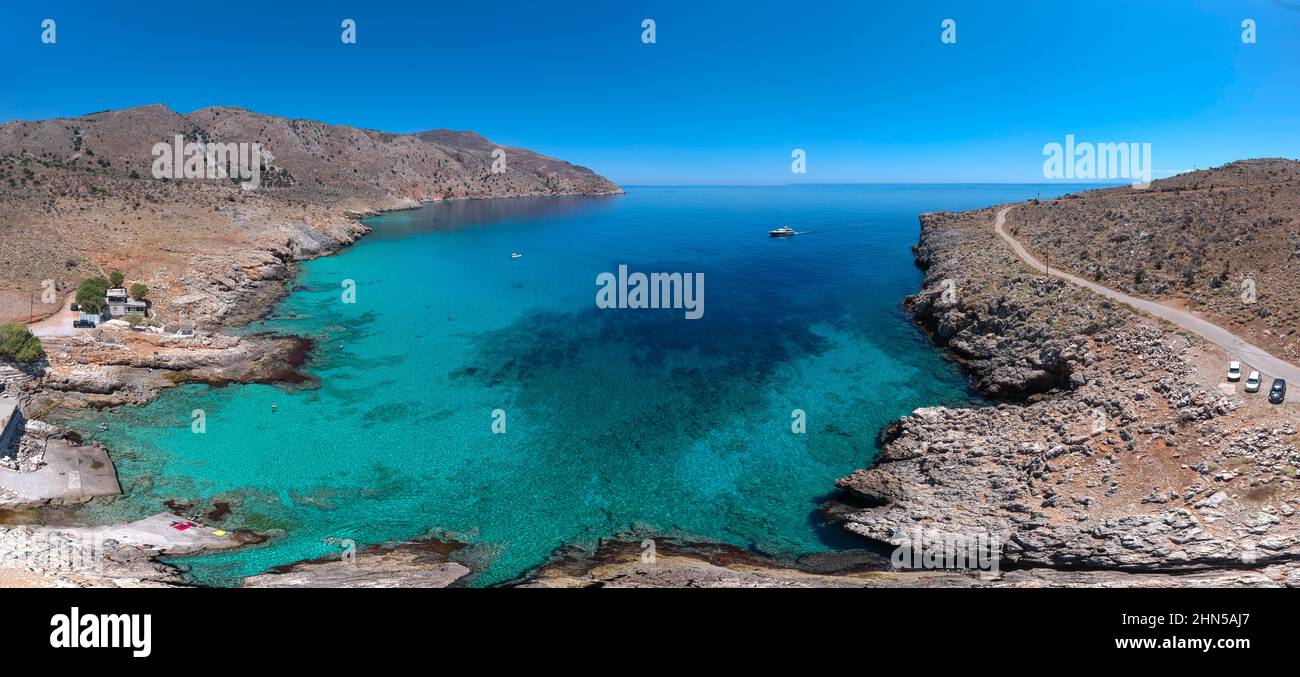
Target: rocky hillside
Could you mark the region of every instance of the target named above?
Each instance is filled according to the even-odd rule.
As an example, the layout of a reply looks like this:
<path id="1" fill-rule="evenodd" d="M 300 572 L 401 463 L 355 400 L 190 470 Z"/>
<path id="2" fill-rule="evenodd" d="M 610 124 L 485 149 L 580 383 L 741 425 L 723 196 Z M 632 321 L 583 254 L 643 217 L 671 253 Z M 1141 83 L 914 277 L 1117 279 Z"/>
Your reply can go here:
<path id="1" fill-rule="evenodd" d="M 23 320 L 53 312 L 80 279 L 114 269 L 150 286 L 156 310 L 164 318 L 182 316 L 214 324 L 242 322 L 261 311 L 287 278 L 293 261 L 324 253 L 351 242 L 367 231 L 351 217 L 381 210 L 413 207 L 423 200 L 581 194 L 598 195 L 621 192 L 618 186 L 585 168 L 516 148 L 504 148 L 504 172 L 493 172 L 495 144 L 473 133 L 437 130 L 417 135 L 396 134 L 258 114 L 244 109 L 212 107 L 181 115 L 159 104 L 65 119 L 11 122 L 0 126 L 0 199 L 6 207 L 0 238 L 0 321 Z M 261 168 L 261 187 L 248 191 L 229 179 L 154 179 L 152 172 L 154 143 L 172 141 L 178 134 L 187 142 L 257 143 L 272 156 Z M 42 280 L 55 280 L 59 303 L 41 304 Z"/>
<path id="2" fill-rule="evenodd" d="M 915 249 L 918 265 L 930 271 L 926 281 L 934 288 L 903 300 L 917 321 L 967 367 L 977 389 L 994 397 L 1021 397 L 1078 384 L 1076 373 L 1087 337 L 1119 326 L 1126 315 L 1112 304 L 1055 278 L 1031 274 L 998 239 L 989 226 L 996 216 L 992 208 L 972 212 L 927 214 L 922 217 L 921 243 Z M 942 292 L 950 290 L 950 303 Z"/>
<path id="3" fill-rule="evenodd" d="M 1154 182 L 1148 190 L 1119 188 L 1076 194 L 1060 200 L 1026 204 L 1014 211 L 1008 223 L 1014 235 L 1041 258 L 1050 257 L 1052 265 L 1133 295 L 1179 302 L 1281 358 L 1293 361 L 1300 356 L 1300 162 L 1281 159 L 1261 159 L 1236 162 L 1214 169 L 1193 172 Z"/>
<path id="4" fill-rule="evenodd" d="M 875 465 L 839 480 L 847 501 L 827 507 L 848 529 L 878 543 L 892 543 L 915 527 L 971 538 L 993 532 L 1004 542 L 1003 568 L 1090 571 L 1089 584 L 1108 584 L 1134 572 L 1174 573 L 1228 571 L 1278 585 L 1300 582 L 1291 572 L 1300 560 L 1297 407 L 1267 405 L 1260 396 L 1219 388 L 1226 357 L 1217 349 L 1025 266 L 993 231 L 994 210 L 924 215 L 917 262 L 926 270 L 923 291 L 906 300 L 919 322 L 967 368 L 981 391 L 1010 398 L 998 406 L 979 409 L 922 408 L 887 428 Z M 1079 222 L 1089 222 L 1084 207 L 1090 204 L 1100 220 L 1113 203 L 1146 204 L 1148 199 L 1106 193 L 1018 206 L 1010 212 L 1024 233 L 1038 215 L 1074 213 Z M 1148 231 L 1147 246 L 1180 251 L 1185 245 L 1167 231 L 1161 241 Z M 1180 198 L 1203 207 L 1214 202 L 1198 193 Z"/>

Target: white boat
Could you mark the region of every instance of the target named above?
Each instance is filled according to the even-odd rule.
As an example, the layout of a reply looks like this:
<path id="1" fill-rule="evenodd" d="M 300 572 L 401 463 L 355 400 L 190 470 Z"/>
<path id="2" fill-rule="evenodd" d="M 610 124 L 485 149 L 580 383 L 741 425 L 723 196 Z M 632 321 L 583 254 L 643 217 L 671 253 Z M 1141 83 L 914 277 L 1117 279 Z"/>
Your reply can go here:
<path id="1" fill-rule="evenodd" d="M 512 253 L 511 255 L 511 259 L 517 259 L 522 257 L 522 253 Z"/>
<path id="2" fill-rule="evenodd" d="M 770 237 L 789 237 L 797 234 L 795 230 L 788 226 L 784 226 L 769 232 Z"/>

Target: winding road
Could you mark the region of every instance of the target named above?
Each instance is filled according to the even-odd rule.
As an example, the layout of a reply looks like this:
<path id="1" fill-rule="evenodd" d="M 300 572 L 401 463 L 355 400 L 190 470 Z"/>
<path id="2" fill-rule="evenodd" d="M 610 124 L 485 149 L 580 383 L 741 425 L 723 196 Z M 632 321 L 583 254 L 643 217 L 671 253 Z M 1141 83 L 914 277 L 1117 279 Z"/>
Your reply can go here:
<path id="1" fill-rule="evenodd" d="M 1021 259 L 1035 269 L 1143 311 L 1172 323 L 1222 347 L 1231 358 L 1243 362 L 1243 372 L 1258 370 L 1262 376 L 1261 391 L 1267 391 L 1273 378 L 1284 378 L 1292 388 L 1300 386 L 1300 368 L 1276 357 L 1219 326 L 1185 311 L 1152 301 L 1134 297 L 1060 270 L 1050 270 L 1033 256 L 1015 239 L 1003 230 L 1006 214 L 1014 207 L 1004 207 L 996 214 L 995 231 L 1008 243 Z M 1288 392 L 1287 400 L 1293 400 L 1295 395 Z M 1228 365 L 1224 365 L 1225 374 Z"/>

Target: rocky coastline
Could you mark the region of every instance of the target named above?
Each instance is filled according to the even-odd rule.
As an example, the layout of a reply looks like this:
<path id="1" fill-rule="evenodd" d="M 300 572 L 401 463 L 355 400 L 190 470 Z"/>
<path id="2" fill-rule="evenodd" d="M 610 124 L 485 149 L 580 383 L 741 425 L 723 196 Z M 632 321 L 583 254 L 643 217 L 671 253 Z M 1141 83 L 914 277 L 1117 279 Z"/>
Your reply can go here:
<path id="1" fill-rule="evenodd" d="M 262 335 L 232 336 L 222 332 L 264 318 L 288 292 L 299 262 L 336 253 L 371 232 L 358 220 L 388 211 L 420 208 L 421 202 L 547 195 L 613 195 L 623 191 L 591 170 L 520 148 L 505 149 L 509 162 L 502 172 L 493 167 L 497 145 L 472 132 L 434 130 L 416 135 L 394 134 L 260 114 L 240 108 L 210 107 L 182 115 L 158 104 L 62 119 L 12 122 L 0 125 L 0 166 L 25 166 L 28 180 L 0 185 L 12 221 L 25 226 L 5 229 L 6 254 L 13 264 L 0 275 L 0 297 L 14 296 L 22 311 L 0 302 L 0 319 L 32 322 L 66 311 L 78 279 L 115 269 L 148 283 L 151 329 L 142 332 L 113 327 L 77 331 L 59 326 L 42 335 L 46 358 L 40 365 L 0 370 L 0 390 L 19 398 L 29 420 L 149 401 L 163 388 L 184 383 L 309 383 L 310 377 L 298 370 L 312 347 L 308 339 Z M 261 169 L 267 180 L 260 189 L 246 190 L 233 181 L 147 179 L 149 150 L 156 141 L 178 137 L 201 144 L 206 140 L 257 140 L 267 151 Z M 176 335 L 172 326 L 194 326 L 193 335 Z M 46 292 L 52 281 L 57 300 Z"/>
<path id="2" fill-rule="evenodd" d="M 727 546 L 662 542 L 653 558 L 644 557 L 645 549 L 639 542 L 614 539 L 602 543 L 594 553 L 558 553 L 553 560 L 503 587 L 546 588 L 936 588 L 1090 588 L 1094 587 L 1133 588 L 1208 587 L 1255 588 L 1293 587 L 1300 583 L 1294 569 L 1283 564 L 1238 569 L 1226 568 L 1189 572 L 1144 572 L 1084 570 L 1049 568 L 1016 568 L 989 575 L 953 569 L 897 569 L 879 561 L 780 562 Z"/>
<path id="3" fill-rule="evenodd" d="M 984 408 L 921 407 L 882 430 L 873 464 L 835 482 L 840 496 L 823 506 L 823 515 L 864 539 L 863 552 L 782 562 L 728 546 L 660 540 L 647 560 L 643 538 L 622 534 L 603 541 L 593 553 L 568 548 L 509 587 L 863 587 L 906 586 L 1061 587 L 1300 586 L 1300 488 L 1296 484 L 1300 442 L 1295 406 L 1269 408 L 1222 382 L 1220 368 L 1229 358 L 1215 345 L 1026 266 L 993 230 L 994 207 L 966 212 L 923 214 L 914 254 L 924 272 L 923 289 L 902 302 L 920 328 L 970 375 L 972 386 L 998 403 Z M 294 382 L 309 346 L 298 340 L 264 336 L 236 337 L 211 334 L 185 339 L 149 335 L 139 344 L 99 331 L 73 339 L 48 341 L 50 368 L 42 378 L 15 379 L 32 411 L 50 413 L 146 402 L 162 388 L 181 383 Z M 278 568 L 246 581 L 246 586 L 455 586 L 472 580 L 473 570 L 454 558 L 455 546 L 418 541 L 365 548 L 351 560 L 328 558 Z M 205 284 L 215 290 L 201 302 L 219 327 L 246 321 L 281 296 L 298 260 L 332 253 L 365 233 L 347 228 L 328 237 L 287 238 L 271 251 L 254 252 L 232 269 L 223 263 L 194 269 L 188 289 Z M 951 570 L 901 570 L 890 567 L 887 553 L 918 528 L 958 536 L 992 535 L 1001 544 L 998 576 Z M 160 583 L 175 584 L 177 572 L 165 568 Z M 1047 203 L 1031 201 L 1018 207 L 1041 211 Z"/>
<path id="4" fill-rule="evenodd" d="M 958 534 L 997 534 L 1003 543 L 1004 568 L 1088 573 L 1094 585 L 1136 574 L 1252 573 L 1276 584 L 1295 585 L 1300 557 L 1300 499 L 1294 477 L 1298 459 L 1294 409 L 1249 403 L 1210 369 L 1228 363 L 1217 347 L 1026 267 L 992 231 L 993 209 L 973 212 L 923 215 L 916 262 L 925 270 L 924 289 L 904 301 L 919 323 L 968 370 L 976 387 L 1004 403 L 983 409 L 921 408 L 883 430 L 876 463 L 836 482 L 856 506 L 835 511 L 847 529 L 877 543 L 896 543 L 917 527 Z"/>
<path id="5" fill-rule="evenodd" d="M 0 319 L 32 322 L 65 312 L 77 280 L 116 268 L 149 284 L 153 328 L 142 330 L 109 327 L 69 332 L 60 327 L 42 336 L 46 357 L 36 366 L 0 366 L 0 393 L 18 400 L 26 429 L 2 472 L 28 474 L 0 482 L 0 518 L 40 519 L 27 511 L 34 506 L 76 503 L 117 491 L 77 492 L 78 482 L 60 482 L 44 497 L 13 490 L 9 485 L 48 490 L 30 474 L 42 471 L 79 478 L 78 463 L 93 463 L 100 474 L 108 456 L 101 447 L 82 447 L 79 437 L 50 422 L 118 406 L 145 404 L 165 388 L 186 384 L 274 383 L 310 387 L 313 377 L 300 370 L 314 346 L 308 338 L 264 335 L 232 335 L 222 332 L 264 318 L 288 292 L 299 262 L 336 253 L 371 232 L 359 219 L 388 211 L 420 208 L 421 202 L 551 195 L 614 195 L 623 190 L 590 170 L 520 148 L 506 149 L 510 163 L 502 173 L 493 168 L 495 144 L 471 132 L 432 131 L 421 135 L 400 135 L 265 115 L 237 108 L 207 108 L 184 115 L 157 105 L 56 120 L 20 121 L 0 125 L 0 169 L 27 168 L 27 179 L 0 186 L 11 220 L 23 227 L 5 227 L 5 254 L 15 264 L 0 275 Z M 148 151 L 154 142 L 175 136 L 202 143 L 204 139 L 258 140 L 276 155 L 264 157 L 265 186 L 247 191 L 229 180 L 146 180 Z M 135 550 L 109 553 L 110 561 L 134 561 Z M 183 335 L 170 328 L 179 324 L 194 327 Z M 43 292 L 53 281 L 56 299 Z"/>
<path id="6" fill-rule="evenodd" d="M 275 587 L 422 588 L 461 587 L 471 577 L 472 569 L 456 559 L 467 546 L 454 541 L 429 538 L 402 543 L 369 545 L 354 552 L 342 551 L 338 554 L 276 567 L 265 572 L 245 579 L 241 587 L 260 588 Z"/>
<path id="7" fill-rule="evenodd" d="M 130 523 L 89 527 L 61 525 L 6 525 L 0 521 L 0 587 L 94 587 L 98 588 L 191 587 L 182 570 L 160 561 L 160 557 L 244 547 L 264 542 L 275 534 L 246 531 L 209 530 L 194 528 L 179 531 L 172 526 L 179 518 L 165 511 Z"/>

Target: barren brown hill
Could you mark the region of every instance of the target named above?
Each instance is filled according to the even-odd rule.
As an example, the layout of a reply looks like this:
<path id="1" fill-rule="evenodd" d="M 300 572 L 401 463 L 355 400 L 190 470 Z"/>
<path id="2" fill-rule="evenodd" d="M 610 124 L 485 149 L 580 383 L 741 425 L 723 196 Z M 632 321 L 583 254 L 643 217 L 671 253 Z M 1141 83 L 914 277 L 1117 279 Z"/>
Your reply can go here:
<path id="1" fill-rule="evenodd" d="M 120 269 L 129 280 L 149 284 L 157 315 L 164 319 L 183 316 L 209 323 L 237 323 L 264 310 L 264 299 L 278 294 L 295 260 L 326 252 L 351 242 L 367 231 L 351 217 L 380 210 L 413 207 L 423 200 L 618 193 L 619 187 L 588 169 L 522 149 L 505 147 L 505 172 L 492 172 L 494 144 L 475 133 L 439 130 L 418 135 L 396 134 L 260 114 L 238 108 L 212 107 L 181 115 L 159 104 L 64 119 L 11 122 L 0 126 L 0 201 L 5 206 L 0 231 L 0 321 L 23 320 L 55 311 L 81 278 Z M 151 173 L 154 143 L 172 141 L 177 134 L 188 142 L 257 143 L 273 156 L 262 169 L 262 187 L 248 191 L 229 179 L 156 180 Z M 41 304 L 42 281 L 53 280 L 59 295 L 57 303 Z"/>
<path id="2" fill-rule="evenodd" d="M 1149 189 L 1115 188 L 1072 195 L 1058 200 L 1026 203 L 1010 213 L 1008 224 L 1012 233 L 1041 259 L 1049 256 L 1052 265 L 1127 293 L 1157 300 L 1174 300 L 1283 359 L 1295 362 L 1300 350 L 1300 162 L 1282 159 L 1246 160 L 1153 182 Z"/>

